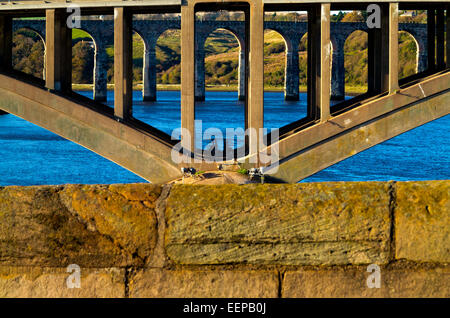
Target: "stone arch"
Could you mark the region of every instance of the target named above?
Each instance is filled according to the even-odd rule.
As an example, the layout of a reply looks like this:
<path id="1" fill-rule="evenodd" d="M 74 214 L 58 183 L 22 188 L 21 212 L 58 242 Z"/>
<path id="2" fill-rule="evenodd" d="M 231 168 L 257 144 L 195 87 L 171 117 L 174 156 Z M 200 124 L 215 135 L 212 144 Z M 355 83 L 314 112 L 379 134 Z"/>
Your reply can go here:
<path id="1" fill-rule="evenodd" d="M 144 53 L 142 71 L 142 95 L 144 101 L 156 101 L 157 97 L 157 67 L 156 50 L 157 42 L 164 33 L 174 30 L 179 30 L 179 26 L 168 24 L 158 25 L 156 20 L 140 21 L 134 26 L 133 31 L 139 35 L 144 44 Z"/>
<path id="2" fill-rule="evenodd" d="M 36 34 L 39 39 L 40 42 L 42 42 L 44 48 L 44 52 L 42 62 L 42 79 L 46 80 L 45 79 L 45 69 L 46 49 L 47 45 L 46 47 L 45 35 L 38 30 L 38 29 L 28 25 L 22 25 L 18 26 L 14 25 L 13 31 L 15 34 L 20 31 L 23 30 Z M 32 74 L 28 72 L 24 72 L 27 73 L 31 75 L 33 75 Z"/>
<path id="3" fill-rule="evenodd" d="M 239 46 L 239 55 L 238 78 L 238 96 L 239 100 L 245 100 L 245 88 L 246 78 L 245 69 L 246 59 L 245 38 L 242 36 L 244 32 L 239 32 L 238 28 L 233 28 L 234 24 L 227 21 L 217 21 L 222 23 L 211 24 L 208 20 L 208 22 L 202 22 L 202 24 L 206 24 L 211 27 L 209 28 L 202 27 L 202 30 L 200 31 L 196 40 L 196 69 L 195 80 L 196 78 L 195 92 L 196 100 L 201 101 L 205 100 L 205 50 L 206 40 L 215 32 L 219 30 L 224 30 L 233 35 Z"/>
<path id="4" fill-rule="evenodd" d="M 94 47 L 94 54 L 93 60 L 94 62 L 92 79 L 94 83 L 95 81 L 95 76 L 96 62 L 96 57 L 98 50 L 98 44 L 96 38 L 88 31 L 90 30 L 85 30 L 85 29 L 81 27 L 79 28 L 74 28 L 73 27 L 72 32 L 75 30 L 79 30 L 85 32 L 92 40 Z M 72 44 L 72 51 L 74 46 Z"/>
<path id="5" fill-rule="evenodd" d="M 427 56 L 423 54 L 426 50 L 425 43 L 424 45 L 423 41 L 418 41 L 418 37 L 415 31 L 407 28 L 399 28 L 399 33 L 403 33 L 407 34 L 410 38 L 412 38 L 415 44 L 416 51 L 415 64 L 415 72 L 417 73 L 425 70 L 425 65 L 424 65 L 426 62 Z"/>
<path id="6" fill-rule="evenodd" d="M 368 44 L 368 34 L 367 30 L 359 28 L 355 28 L 345 39 L 343 44 L 344 58 L 344 68 L 345 72 L 341 72 L 345 75 L 344 81 L 347 86 L 347 75 L 350 74 L 351 70 L 349 70 L 345 67 L 345 63 L 347 59 L 357 60 L 356 59 L 355 55 L 349 56 L 347 53 L 345 48 L 352 36 L 360 34 L 364 36 L 366 39 L 365 43 Z M 365 80 L 360 80 L 357 84 L 365 86 L 367 89 L 368 81 L 368 63 L 365 63 L 364 68 L 354 75 L 354 81 L 357 77 L 359 79 L 363 77 Z M 365 50 L 366 60 L 368 60 L 368 55 L 367 46 L 365 49 L 362 45 L 359 49 L 361 51 Z M 351 61 L 346 64 L 352 65 L 356 65 L 355 61 Z M 362 43 L 361 41 L 357 43 Z M 353 74 L 349 75 L 352 76 Z"/>
<path id="7" fill-rule="evenodd" d="M 290 100 L 294 101 L 299 99 L 299 63 L 298 48 L 299 44 L 293 44 L 296 43 L 300 43 L 300 39 L 292 38 L 286 35 L 283 31 L 278 28 L 274 27 L 275 28 L 270 27 L 265 29 L 265 32 L 269 30 L 276 33 L 283 39 L 284 43 L 285 58 L 284 65 L 284 96 L 286 100 Z"/>

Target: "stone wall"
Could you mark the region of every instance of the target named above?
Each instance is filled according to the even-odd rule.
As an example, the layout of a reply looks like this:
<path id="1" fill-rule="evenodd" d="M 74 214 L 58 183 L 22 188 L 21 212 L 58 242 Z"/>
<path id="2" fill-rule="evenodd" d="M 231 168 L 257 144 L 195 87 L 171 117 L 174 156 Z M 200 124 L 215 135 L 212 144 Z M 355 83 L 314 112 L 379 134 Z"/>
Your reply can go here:
<path id="1" fill-rule="evenodd" d="M 450 297 L 449 181 L 427 181 L 423 182 L 346 182 L 285 185 L 242 185 L 202 186 L 185 185 L 159 186 L 148 184 L 111 185 L 84 185 L 13 187 L 0 187 L 0 297 Z M 77 264 L 81 270 L 81 288 L 68 288 L 67 280 L 71 273 L 66 270 L 69 264 Z M 371 263 L 380 266 L 380 288 L 368 288 L 367 281 L 370 274 L 366 269 Z"/>

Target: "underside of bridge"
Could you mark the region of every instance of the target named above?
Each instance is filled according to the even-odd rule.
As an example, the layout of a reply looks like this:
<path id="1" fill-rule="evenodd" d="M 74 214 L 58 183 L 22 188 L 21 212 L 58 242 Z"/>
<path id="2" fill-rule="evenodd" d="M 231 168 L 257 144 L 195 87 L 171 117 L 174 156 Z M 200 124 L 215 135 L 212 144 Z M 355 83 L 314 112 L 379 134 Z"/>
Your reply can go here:
<path id="1" fill-rule="evenodd" d="M 368 93 L 330 107 L 331 89 L 331 74 L 330 9 L 366 8 L 369 3 L 350 4 L 338 1 L 323 3 L 316 1 L 297 1 L 229 0 L 145 1 L 106 1 L 101 7 L 98 1 L 74 1 L 70 4 L 79 4 L 83 14 L 114 14 L 114 109 L 71 92 L 71 37 L 66 22 L 68 15 L 65 2 L 19 2 L 0 6 L 0 110 L 13 114 L 85 147 L 152 182 L 161 183 L 181 177 L 181 168 L 191 167 L 204 171 L 217 170 L 219 166 L 229 165 L 239 168 L 262 167 L 267 179 L 276 182 L 296 182 L 351 156 L 407 131 L 450 113 L 450 42 L 448 2 L 433 2 L 426 5 L 403 1 L 379 3 L 381 14 L 381 28 L 369 29 Z M 243 151 L 234 150 L 232 159 L 225 155 L 221 160 L 210 162 L 195 141 L 196 42 L 195 13 L 206 10 L 210 11 L 226 9 L 243 11 L 245 15 L 245 74 L 245 127 L 250 133 L 246 136 Z M 132 52 L 131 47 L 132 15 L 149 12 L 181 12 L 181 140 L 172 140 L 170 136 L 134 118 L 132 107 Z M 308 117 L 280 128 L 278 138 L 269 138 L 263 143 L 264 94 L 263 77 L 264 10 L 304 10 L 308 12 Z M 46 17 L 46 38 L 45 81 L 37 80 L 12 70 L 12 17 L 40 16 Z M 429 21 L 427 25 L 428 53 L 426 70 L 410 78 L 398 80 L 398 11 L 403 7 L 427 10 Z M 174 154 L 184 154 L 182 163 L 174 159 Z"/>

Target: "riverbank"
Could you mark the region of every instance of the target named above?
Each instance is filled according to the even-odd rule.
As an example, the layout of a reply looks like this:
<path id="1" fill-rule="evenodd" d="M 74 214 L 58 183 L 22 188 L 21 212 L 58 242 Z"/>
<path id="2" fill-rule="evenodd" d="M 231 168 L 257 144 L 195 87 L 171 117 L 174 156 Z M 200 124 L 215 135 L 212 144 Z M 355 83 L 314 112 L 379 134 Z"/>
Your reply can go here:
<path id="1" fill-rule="evenodd" d="M 220 91 L 224 92 L 237 91 L 238 87 L 235 85 L 215 85 L 213 86 L 207 85 L 206 88 L 207 91 Z M 363 86 L 346 86 L 346 94 L 350 96 L 358 95 L 366 92 L 367 88 Z M 180 91 L 180 84 L 157 84 L 157 90 L 164 91 Z M 72 89 L 75 91 L 89 91 L 93 89 L 93 84 L 72 84 Z M 267 92 L 284 92 L 284 87 L 280 86 L 265 86 L 264 89 Z M 142 84 L 133 84 L 133 90 L 142 90 Z M 307 86 L 300 86 L 298 90 L 302 93 L 307 93 Z M 114 90 L 114 84 L 108 84 L 107 86 L 108 90 Z"/>

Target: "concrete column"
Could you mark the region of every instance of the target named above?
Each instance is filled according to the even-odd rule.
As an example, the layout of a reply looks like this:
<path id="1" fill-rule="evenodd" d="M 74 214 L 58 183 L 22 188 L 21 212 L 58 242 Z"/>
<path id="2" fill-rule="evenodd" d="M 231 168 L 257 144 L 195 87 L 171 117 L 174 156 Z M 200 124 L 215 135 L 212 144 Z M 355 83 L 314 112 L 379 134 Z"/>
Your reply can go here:
<path id="1" fill-rule="evenodd" d="M 243 44 L 241 44 L 239 59 L 239 67 L 238 88 L 238 98 L 240 101 L 244 101 L 246 96 L 246 86 L 246 53 L 245 48 Z"/>
<path id="2" fill-rule="evenodd" d="M 0 71 L 9 71 L 12 67 L 12 21 L 11 17 L 5 16 L 0 16 Z"/>
<path id="3" fill-rule="evenodd" d="M 385 63 L 383 63 L 382 73 L 383 79 L 383 90 L 387 91 L 391 94 L 399 89 L 398 78 L 399 71 L 398 65 L 399 61 L 398 56 L 399 52 L 398 41 L 398 3 L 390 3 L 385 5 L 386 11 L 385 13 L 382 9 L 382 32 L 383 44 L 388 48 L 383 50 L 384 54 Z"/>
<path id="4" fill-rule="evenodd" d="M 250 12 L 249 21 L 250 29 L 249 36 L 249 94 L 248 98 L 246 127 L 252 130 L 255 133 L 248 136 L 249 155 L 258 151 L 258 145 L 260 128 L 263 128 L 264 112 L 264 50 L 264 11 L 262 1 L 254 1 L 250 3 Z M 257 164 L 259 164 L 259 156 L 258 160 Z"/>
<path id="5" fill-rule="evenodd" d="M 142 90 L 143 97 L 143 101 L 156 101 L 157 95 L 157 83 L 156 60 L 156 54 L 155 45 L 151 42 L 145 49 L 143 63 L 143 86 Z"/>
<path id="6" fill-rule="evenodd" d="M 381 29 L 369 29 L 368 53 L 369 59 L 369 74 L 368 83 L 369 91 L 373 94 L 378 94 L 384 92 L 392 93 L 399 88 L 398 83 L 398 3 L 391 3 L 387 4 L 380 4 L 381 10 Z"/>
<path id="7" fill-rule="evenodd" d="M 330 20 L 330 4 L 316 4 L 309 14 L 308 49 L 308 64 L 309 62 L 308 90 L 312 93 L 308 95 L 309 106 L 308 109 L 308 114 L 311 119 L 320 119 L 320 121 L 325 121 L 329 119 L 330 115 L 331 70 L 331 63 Z"/>
<path id="8" fill-rule="evenodd" d="M 114 112 L 115 116 L 122 120 L 127 119 L 132 117 L 132 15 L 125 7 L 116 7 L 114 10 L 114 88 L 114 101 L 115 99 Z"/>
<path id="9" fill-rule="evenodd" d="M 195 101 L 205 101 L 205 61 L 204 40 L 200 37 L 196 37 L 195 63 Z"/>
<path id="10" fill-rule="evenodd" d="M 72 38 L 71 36 L 72 30 L 67 27 L 66 20 L 66 13 L 64 9 L 46 9 L 46 53 L 45 64 L 46 74 L 45 78 L 46 86 L 48 89 L 60 91 L 71 91 L 72 47 Z"/>
<path id="11" fill-rule="evenodd" d="M 285 78 L 285 100 L 294 101 L 299 100 L 299 60 L 298 51 L 299 41 L 291 41 L 291 42 L 286 49 L 286 55 Z"/>
<path id="12" fill-rule="evenodd" d="M 194 124 L 195 116 L 195 22 L 194 5 L 188 2 L 181 6 L 181 89 L 181 123 L 182 133 L 181 137 L 182 147 L 187 150 L 192 152 L 195 148 L 195 122 Z"/>
<path id="13" fill-rule="evenodd" d="M 107 101 L 107 78 L 108 56 L 106 53 L 106 46 L 97 42 L 96 47 L 94 62 L 94 80 L 93 95 L 93 99 L 97 101 Z"/>
<path id="14" fill-rule="evenodd" d="M 331 99 L 336 100 L 341 100 L 345 99 L 345 73 L 344 56 L 344 52 L 343 43 L 339 43 L 342 41 L 338 41 L 336 46 L 333 50 L 332 59 L 332 70 L 331 93 Z"/>

